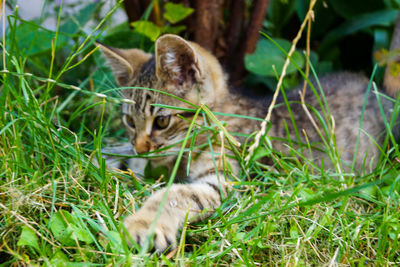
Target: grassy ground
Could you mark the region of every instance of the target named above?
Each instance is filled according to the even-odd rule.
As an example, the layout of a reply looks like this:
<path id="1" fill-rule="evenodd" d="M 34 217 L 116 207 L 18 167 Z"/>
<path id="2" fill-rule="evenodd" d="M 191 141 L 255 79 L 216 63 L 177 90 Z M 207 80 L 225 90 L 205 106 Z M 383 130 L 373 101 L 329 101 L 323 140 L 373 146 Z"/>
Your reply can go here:
<path id="1" fill-rule="evenodd" d="M 90 160 L 109 139 L 124 141 L 119 112 L 118 95 L 111 89 L 115 87 L 110 79 L 110 74 L 97 54 L 90 55 L 94 47 L 89 44 L 97 37 L 93 34 L 79 35 L 73 32 L 69 35 L 55 34 L 36 28 L 37 35 L 26 44 L 21 36 L 24 31 L 11 20 L 3 66 L 0 95 L 0 262 L 2 266 L 47 265 L 60 266 L 77 265 L 120 265 L 127 264 L 162 265 L 307 265 L 378 265 L 400 265 L 400 179 L 398 146 L 393 148 L 389 159 L 382 162 L 374 173 L 365 176 L 337 173 L 327 173 L 314 167 L 312 162 L 304 163 L 273 154 L 276 168 L 267 167 L 252 159 L 239 178 L 233 184 L 233 189 L 221 208 L 208 221 L 184 227 L 178 249 L 169 254 L 159 255 L 136 251 L 128 247 L 122 235 L 121 220 L 128 214 L 139 207 L 147 197 L 165 183 L 159 180 L 139 179 L 131 173 L 107 170 L 102 163 L 100 169 L 91 164 Z M 51 36 L 47 49 L 34 44 L 43 43 L 46 36 Z M 237 155 L 239 162 L 247 155 Z M 66 52 L 61 47 L 67 47 L 71 52 Z M 260 151 L 266 151 L 263 142 Z"/>

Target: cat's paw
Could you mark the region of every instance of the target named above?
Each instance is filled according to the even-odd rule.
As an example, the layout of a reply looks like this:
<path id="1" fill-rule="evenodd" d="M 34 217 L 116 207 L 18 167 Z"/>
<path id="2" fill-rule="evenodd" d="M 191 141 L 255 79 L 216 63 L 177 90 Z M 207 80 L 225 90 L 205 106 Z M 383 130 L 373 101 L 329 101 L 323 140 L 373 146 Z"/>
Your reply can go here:
<path id="1" fill-rule="evenodd" d="M 163 220 L 162 215 L 158 221 L 155 228 L 153 238 L 150 243 L 150 247 L 154 250 L 159 253 L 176 248 L 176 239 L 178 228 L 171 224 L 171 220 Z M 154 219 L 149 217 L 145 218 L 141 216 L 131 215 L 125 219 L 124 224 L 131 238 L 128 238 L 128 240 L 132 240 L 142 247 L 148 237 L 149 231 Z"/>

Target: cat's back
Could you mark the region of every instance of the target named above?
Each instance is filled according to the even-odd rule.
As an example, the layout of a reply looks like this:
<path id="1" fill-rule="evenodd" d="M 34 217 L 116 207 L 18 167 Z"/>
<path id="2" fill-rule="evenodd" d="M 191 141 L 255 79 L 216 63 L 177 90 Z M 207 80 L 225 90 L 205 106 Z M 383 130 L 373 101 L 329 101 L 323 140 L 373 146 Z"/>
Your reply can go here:
<path id="1" fill-rule="evenodd" d="M 312 107 L 320 111 L 327 109 L 331 111 L 335 117 L 346 117 L 350 120 L 359 118 L 359 113 L 354 111 L 361 110 L 365 99 L 365 93 L 368 87 L 369 80 L 364 75 L 347 72 L 339 72 L 323 76 L 317 80 L 311 79 L 313 90 L 308 84 L 305 93 L 304 101 L 307 106 Z M 272 95 L 264 96 L 258 96 L 251 93 L 251 90 L 242 88 L 230 88 L 229 100 L 222 100 L 222 110 L 228 113 L 248 115 L 253 117 L 264 118 L 272 101 Z M 301 105 L 301 94 L 303 91 L 303 86 L 298 86 L 297 88 L 285 91 L 285 93 L 292 109 L 299 122 L 305 120 L 309 120 L 301 113 L 305 110 Z M 290 115 L 286 106 L 282 93 L 280 92 L 276 102 L 273 114 L 272 122 L 279 123 L 275 120 L 281 120 L 289 117 Z M 376 101 L 373 101 L 373 93 L 371 93 L 367 105 L 367 109 L 373 109 L 377 107 Z"/>
<path id="2" fill-rule="evenodd" d="M 390 116 L 393 104 L 386 97 L 383 92 L 377 91 L 374 83 L 370 83 L 369 79 L 365 76 L 361 74 L 348 72 L 337 72 L 312 80 L 313 90 L 308 84 L 306 91 L 304 102 L 311 113 L 318 113 L 327 119 L 333 118 L 335 125 L 339 129 L 343 127 L 357 130 L 360 123 L 366 128 L 374 132 L 382 131 L 383 116 L 380 112 L 380 107 L 384 110 L 386 118 Z M 301 99 L 302 85 L 288 93 L 288 98 L 292 103 L 291 107 L 300 114 L 303 114 L 300 110 L 305 110 L 304 106 L 300 105 Z M 281 96 L 280 102 L 283 101 Z M 373 129 L 377 127 L 380 129 Z"/>
<path id="3" fill-rule="evenodd" d="M 329 110 L 334 117 L 341 120 L 345 118 L 346 123 L 358 120 L 363 106 L 365 93 L 368 86 L 368 80 L 364 75 L 347 72 L 331 73 L 318 79 L 312 79 L 313 90 L 307 85 L 304 101 L 307 107 L 311 107 L 319 112 L 323 110 Z M 285 123 L 290 120 L 293 116 L 298 127 L 307 129 L 312 126 L 310 120 L 304 112 L 304 108 L 301 104 L 301 94 L 303 90 L 302 85 L 294 89 L 285 91 L 292 112 L 290 112 L 285 104 L 284 98 L 281 92 L 280 93 L 273 111 L 271 120 L 272 124 L 271 135 L 282 136 L 285 132 Z M 272 100 L 272 95 L 262 97 L 252 94 L 251 90 L 242 88 L 230 88 L 229 99 L 221 99 L 221 106 L 219 111 L 227 113 L 244 115 L 259 118 L 265 118 Z M 249 129 L 253 132 L 260 122 L 253 120 L 240 121 L 243 130 Z M 367 109 L 370 110 L 377 108 L 376 102 L 372 99 L 367 102 Z M 227 126 L 235 129 L 241 127 L 236 125 L 234 117 Z"/>
<path id="4" fill-rule="evenodd" d="M 300 95 L 303 89 L 301 86 L 286 94 L 290 104 L 290 112 L 285 104 L 282 104 L 282 97 L 279 98 L 281 104 L 275 108 L 271 121 L 272 125 L 269 135 L 278 137 L 287 138 L 288 131 L 292 141 L 300 138 L 303 143 L 309 142 L 316 145 L 324 153 L 317 153 L 313 155 L 319 159 L 327 156 L 326 152 L 334 146 L 344 162 L 351 163 L 356 150 L 356 169 L 361 169 L 363 162 L 376 161 L 379 154 L 376 144 L 380 144 L 385 134 L 385 127 L 384 118 L 390 119 L 392 107 L 392 103 L 371 87 L 368 97 L 366 94 L 370 85 L 368 78 L 360 74 L 345 72 L 339 72 L 324 76 L 317 80 L 313 80 L 312 84 L 315 90 L 307 86 L 303 106 Z M 287 151 L 287 146 L 282 143 L 275 143 L 278 150 Z M 382 107 L 384 114 L 379 111 Z M 296 128 L 299 134 L 296 136 Z"/>
<path id="5" fill-rule="evenodd" d="M 268 133 L 269 137 L 279 137 L 271 143 L 275 149 L 288 154 L 292 148 L 298 148 L 301 143 L 306 147 L 310 144 L 317 148 L 313 153 L 312 157 L 319 162 L 325 157 L 326 166 L 332 166 L 327 158 L 329 151 L 334 147 L 346 167 L 350 165 L 357 150 L 355 167 L 360 170 L 365 162 L 372 162 L 371 167 L 376 164 L 379 153 L 376 144 L 381 144 L 386 131 L 385 120 L 390 120 L 393 104 L 384 96 L 377 92 L 367 77 L 361 74 L 346 72 L 337 72 L 311 80 L 312 87 L 307 85 L 303 103 L 301 97 L 303 85 L 286 92 L 288 107 L 282 94 L 279 95 L 271 117 L 271 127 Z M 260 118 L 265 118 L 272 100 L 272 96 L 266 98 L 254 97 L 243 91 L 232 91 L 229 101 L 223 101 L 223 112 L 245 115 Z M 261 121 L 240 119 L 234 117 L 229 119 L 227 126 L 232 131 L 250 133 L 258 129 Z M 393 131 L 394 135 L 398 136 L 399 128 L 397 125 Z M 288 138 L 293 141 L 289 147 L 289 141 L 281 141 Z M 368 88 L 370 89 L 367 97 Z"/>

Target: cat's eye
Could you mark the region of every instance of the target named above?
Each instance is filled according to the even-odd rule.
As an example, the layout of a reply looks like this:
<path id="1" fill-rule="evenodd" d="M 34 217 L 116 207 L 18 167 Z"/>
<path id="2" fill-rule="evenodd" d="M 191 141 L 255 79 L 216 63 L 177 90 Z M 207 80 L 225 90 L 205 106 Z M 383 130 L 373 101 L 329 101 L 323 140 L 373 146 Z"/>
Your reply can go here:
<path id="1" fill-rule="evenodd" d="M 125 115 L 125 121 L 128 126 L 132 128 L 135 128 L 135 124 L 133 118 L 127 115 Z"/>
<path id="2" fill-rule="evenodd" d="M 163 129 L 167 128 L 170 122 L 170 115 L 166 116 L 157 116 L 155 119 L 155 120 L 154 124 L 157 129 Z"/>

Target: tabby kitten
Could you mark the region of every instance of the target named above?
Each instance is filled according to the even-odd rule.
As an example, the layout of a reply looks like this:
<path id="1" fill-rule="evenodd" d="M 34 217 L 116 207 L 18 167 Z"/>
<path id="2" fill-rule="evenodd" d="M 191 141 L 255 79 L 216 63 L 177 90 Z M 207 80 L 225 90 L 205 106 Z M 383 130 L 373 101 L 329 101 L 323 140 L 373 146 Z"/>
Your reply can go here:
<path id="1" fill-rule="evenodd" d="M 119 86 L 152 88 L 172 94 L 197 105 L 206 104 L 212 111 L 245 115 L 264 118 L 270 101 L 258 101 L 228 90 L 226 76 L 216 58 L 207 51 L 195 43 L 186 41 L 179 36 L 167 34 L 156 40 L 154 56 L 137 49 L 119 49 L 97 44 L 109 62 Z M 187 216 L 189 221 L 201 220 L 212 214 L 213 210 L 219 207 L 227 189 L 223 168 L 214 167 L 222 156 L 210 153 L 206 148 L 191 157 L 190 170 L 187 175 L 188 156 L 184 154 L 176 178 L 186 183 L 172 185 L 168 193 L 167 199 L 160 216 L 156 223 L 154 242 L 155 249 L 160 252 L 176 246 L 177 235 Z M 194 114 L 180 110 L 156 107 L 151 104 L 161 104 L 184 108 L 193 107 L 170 96 L 154 91 L 130 88 L 122 90 L 124 97 L 134 100 L 136 104 L 123 104 L 122 110 L 124 123 L 131 142 L 137 153 L 146 153 L 167 147 L 184 139 Z M 348 73 L 337 73 L 320 79 L 335 125 L 334 129 L 336 145 L 344 166 L 350 166 L 354 153 L 364 96 L 368 83 L 367 79 L 360 75 Z M 361 170 L 364 164 L 376 164 L 379 151 L 371 138 L 365 132 L 375 138 L 379 137 L 385 129 L 375 95 L 371 95 L 367 102 L 356 163 L 356 169 Z M 327 149 L 322 143 L 318 134 L 299 101 L 298 89 L 288 95 L 296 124 L 301 134 L 301 142 L 309 142 L 315 148 L 309 157 L 320 161 L 324 160 L 324 165 L 327 169 L 337 163 L 329 163 L 326 154 Z M 140 210 L 125 219 L 124 224 L 132 239 L 139 245 L 143 245 L 155 217 L 165 190 L 163 189 L 149 197 Z M 297 140 L 286 105 L 278 105 L 274 110 L 268 136 L 286 138 L 288 130 L 290 139 Z M 218 119 L 225 121 L 227 129 L 231 132 L 251 133 L 258 129 L 259 121 L 219 115 Z M 169 155 L 150 159 L 153 166 L 167 166 L 171 172 L 181 145 L 176 145 L 158 153 Z M 305 102 L 320 111 L 318 100 L 308 88 Z M 277 141 L 272 143 L 275 149 L 286 153 L 290 152 L 287 142 Z M 231 174 L 236 175 L 240 171 L 238 163 L 228 158 Z M 196 138 L 196 144 L 207 143 L 207 134 L 199 134 Z M 391 103 L 382 99 L 385 109 L 390 111 Z M 198 116 L 196 123 L 204 124 L 203 116 Z M 213 151 L 220 151 L 220 144 L 216 141 Z M 325 136 L 330 136 L 331 132 L 323 132 Z M 318 123 L 317 117 L 313 115 L 314 120 Z"/>

